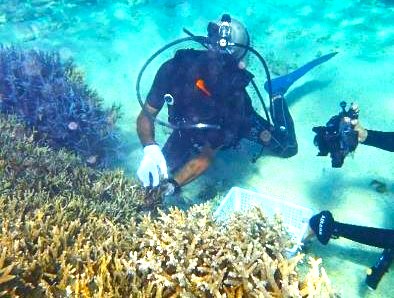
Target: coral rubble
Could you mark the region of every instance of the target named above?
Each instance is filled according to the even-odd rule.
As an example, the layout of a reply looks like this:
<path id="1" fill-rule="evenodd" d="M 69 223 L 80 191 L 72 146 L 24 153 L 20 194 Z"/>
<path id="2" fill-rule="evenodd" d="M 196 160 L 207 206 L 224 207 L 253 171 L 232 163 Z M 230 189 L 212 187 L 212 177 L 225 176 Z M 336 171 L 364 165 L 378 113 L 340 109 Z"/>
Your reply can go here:
<path id="1" fill-rule="evenodd" d="M 35 144 L 34 132 L 28 130 L 13 117 L 1 116 L 0 121 L 0 296 L 39 297 L 329 297 L 333 295 L 328 278 L 320 265 L 321 260 L 310 259 L 310 269 L 304 277 L 299 273 L 298 265 L 304 257 L 300 254 L 288 259 L 283 252 L 291 245 L 287 233 L 279 219 L 271 221 L 259 210 L 253 210 L 245 214 L 235 214 L 226 224 L 215 221 L 209 204 L 192 206 L 187 212 L 174 208 L 166 212 L 159 210 L 157 216 L 144 212 L 144 192 L 118 172 L 101 172 L 84 166 L 78 158 L 64 151 L 55 151 Z"/>

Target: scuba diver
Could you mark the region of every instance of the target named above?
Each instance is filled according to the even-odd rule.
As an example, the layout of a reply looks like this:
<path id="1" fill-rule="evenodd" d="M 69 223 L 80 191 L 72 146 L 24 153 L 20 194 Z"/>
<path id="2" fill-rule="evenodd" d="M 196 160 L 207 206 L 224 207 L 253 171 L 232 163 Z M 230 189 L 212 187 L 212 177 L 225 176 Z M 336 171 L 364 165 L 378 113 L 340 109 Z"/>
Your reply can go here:
<path id="1" fill-rule="evenodd" d="M 359 142 L 365 145 L 372 146 L 387 151 L 394 152 L 394 132 L 385 132 L 372 130 L 363 128 L 358 119 L 359 109 L 357 105 L 352 103 L 349 109 L 345 111 L 346 103 L 342 102 L 341 104 L 343 111 L 338 115 L 331 118 L 325 127 L 315 127 L 314 130 L 317 134 L 315 140 L 321 152 L 318 154 L 323 156 L 330 153 L 333 167 L 341 167 L 347 154 L 355 150 Z M 327 244 L 331 238 L 343 237 L 360 243 L 384 249 L 378 260 L 369 270 L 365 281 L 370 289 L 376 289 L 382 277 L 389 269 L 394 259 L 394 230 L 361 226 L 342 223 L 335 221 L 331 212 L 325 210 L 313 216 L 309 221 L 309 225 L 314 234 L 322 245 Z M 349 129 L 345 130 L 339 128 L 344 125 L 348 125 Z"/>
<path id="2" fill-rule="evenodd" d="M 298 148 L 294 126 L 284 95 L 290 86 L 309 70 L 333 57 L 337 53 L 332 53 L 318 58 L 287 75 L 271 80 L 266 62 L 257 51 L 250 47 L 250 41 L 248 32 L 243 24 L 224 13 L 219 23 L 210 22 L 207 29 L 208 36 L 196 36 L 184 29 L 190 36 L 173 42 L 156 52 L 143 67 L 137 79 L 137 96 L 142 108 L 137 120 L 137 132 L 144 149 L 144 155 L 137 172 L 139 178 L 145 187 L 166 186 L 165 196 L 178 191 L 180 187 L 199 177 L 209 166 L 218 150 L 235 147 L 243 137 L 258 143 L 281 157 L 287 158 L 296 155 Z M 173 58 L 162 64 L 156 75 L 152 86 L 144 104 L 141 100 L 139 86 L 142 74 L 148 64 L 163 51 L 176 44 L 190 40 L 195 41 L 204 46 L 205 50 L 185 49 L 178 50 Z M 264 86 L 269 95 L 270 105 L 268 110 L 254 81 L 254 75 L 245 69 L 245 58 L 248 53 L 254 53 L 263 65 L 267 76 L 267 81 Z M 155 140 L 155 122 L 174 129 L 161 150 Z M 250 82 L 253 86 L 265 110 L 265 118 L 259 115 L 253 108 L 251 99 L 245 89 Z M 168 123 L 161 122 L 156 116 L 166 103 L 168 109 Z"/>
<path id="3" fill-rule="evenodd" d="M 384 274 L 386 273 L 393 262 L 394 258 L 394 230 L 360 226 L 342 223 L 335 221 L 331 212 L 326 210 L 313 216 L 309 221 L 309 226 L 320 243 L 326 245 L 331 238 L 336 238 L 341 237 L 364 244 L 384 249 L 375 265 L 371 267 L 365 281 L 369 288 L 375 290 Z M 349 143 L 347 140 L 346 135 L 342 135 L 337 128 L 325 134 L 326 140 L 334 140 L 331 142 L 340 142 L 342 146 L 329 144 L 329 141 L 322 145 L 321 138 L 316 138 L 321 148 L 324 152 L 330 151 L 332 159 L 335 158 L 341 162 L 332 163 L 341 166 L 348 152 L 354 151 L 358 143 L 378 148 L 387 151 L 394 152 L 394 132 L 388 132 L 366 129 L 362 127 L 358 118 L 359 110 L 358 105 L 352 103 L 349 110 L 341 113 L 339 117 L 347 117 L 347 121 L 352 128 L 348 131 L 354 136 L 355 140 L 350 142 L 355 144 L 352 150 L 340 150 L 338 149 L 352 146 L 345 146 Z M 337 137 L 335 138 L 326 137 L 331 134 L 336 132 Z M 343 108 L 347 105 L 344 103 Z M 324 149 L 325 146 L 329 149 Z"/>
<path id="4" fill-rule="evenodd" d="M 341 101 L 340 104 L 341 110 L 338 114 L 331 117 L 325 126 L 317 126 L 312 129 L 316 134 L 314 140 L 314 144 L 318 147 L 319 151 L 318 156 L 325 156 L 330 155 L 333 168 L 341 168 L 347 155 L 355 151 L 359 143 L 392 152 L 394 151 L 394 132 L 385 132 L 367 129 L 363 128 L 358 120 L 359 116 L 359 108 L 357 104 L 353 103 L 349 106 L 345 101 Z"/>

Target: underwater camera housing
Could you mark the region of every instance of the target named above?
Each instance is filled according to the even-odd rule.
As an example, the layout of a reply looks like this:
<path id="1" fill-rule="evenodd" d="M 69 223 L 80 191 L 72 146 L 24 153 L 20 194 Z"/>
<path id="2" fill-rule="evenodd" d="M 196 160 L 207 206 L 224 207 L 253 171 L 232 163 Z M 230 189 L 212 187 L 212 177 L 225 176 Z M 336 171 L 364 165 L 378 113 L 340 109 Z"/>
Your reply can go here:
<path id="1" fill-rule="evenodd" d="M 358 144 L 358 134 L 354 129 L 353 120 L 358 119 L 358 111 L 352 103 L 346 111 L 347 104 L 344 100 L 340 104 L 341 110 L 338 115 L 332 116 L 325 126 L 321 126 L 313 127 L 313 131 L 317 134 L 314 139 L 314 144 L 318 147 L 319 151 L 318 156 L 326 156 L 330 153 L 333 168 L 338 168 L 342 167 L 345 158 L 349 153 L 354 151 Z"/>

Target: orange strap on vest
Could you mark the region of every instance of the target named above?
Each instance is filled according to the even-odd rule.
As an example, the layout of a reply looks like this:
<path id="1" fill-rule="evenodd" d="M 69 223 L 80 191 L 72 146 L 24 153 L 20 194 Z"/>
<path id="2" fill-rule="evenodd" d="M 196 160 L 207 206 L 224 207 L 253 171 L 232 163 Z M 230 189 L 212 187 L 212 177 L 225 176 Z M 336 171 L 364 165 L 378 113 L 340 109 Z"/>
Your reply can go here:
<path id="1" fill-rule="evenodd" d="M 200 79 L 197 79 L 195 83 L 195 86 L 200 90 L 207 96 L 211 96 L 211 94 L 207 88 L 206 88 L 204 80 Z"/>

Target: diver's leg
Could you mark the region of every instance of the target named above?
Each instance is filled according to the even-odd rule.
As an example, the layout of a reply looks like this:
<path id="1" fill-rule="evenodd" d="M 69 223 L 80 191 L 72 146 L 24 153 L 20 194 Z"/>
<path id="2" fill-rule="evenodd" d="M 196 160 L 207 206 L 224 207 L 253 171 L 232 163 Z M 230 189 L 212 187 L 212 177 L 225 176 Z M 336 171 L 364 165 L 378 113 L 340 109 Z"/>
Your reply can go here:
<path id="1" fill-rule="evenodd" d="M 265 119 L 258 114 L 254 109 L 250 109 L 247 113 L 248 115 L 244 124 L 241 130 L 243 132 L 242 137 L 256 143 L 262 144 L 264 147 L 269 145 L 271 132 L 273 129 L 272 125 Z M 269 138 L 261 137 L 264 131 Z"/>
<path id="2" fill-rule="evenodd" d="M 201 146 L 193 142 L 192 138 L 190 138 L 190 134 L 186 133 L 182 134 L 182 131 L 174 131 L 168 139 L 162 150 L 164 156 L 166 160 L 168 169 L 172 176 L 180 186 L 182 186 L 190 182 L 200 176 L 209 166 L 215 154 L 219 149 L 213 149 L 208 144 Z"/>
<path id="3" fill-rule="evenodd" d="M 288 106 L 283 95 L 279 94 L 273 97 L 272 110 L 273 115 L 271 115 L 274 125 L 271 135 L 270 148 L 277 154 L 282 157 L 290 157 L 296 155 L 298 151 L 298 146 L 295 133 L 294 122 L 288 108 Z"/>
<path id="4" fill-rule="evenodd" d="M 174 130 L 170 136 L 167 140 L 162 150 L 162 152 L 165 158 L 169 172 L 173 174 L 180 168 L 185 165 L 190 158 L 192 154 L 192 145 L 190 140 L 186 137 L 182 137 L 182 133 L 178 130 Z"/>
<path id="5" fill-rule="evenodd" d="M 174 178 L 180 186 L 185 185 L 194 180 L 203 174 L 209 167 L 214 157 L 217 150 L 212 149 L 210 146 L 206 145 L 200 149 L 198 154 L 194 154 L 191 159 L 188 160 L 177 172 Z"/>
<path id="6" fill-rule="evenodd" d="M 259 115 L 252 109 L 248 111 L 249 115 L 245 124 L 245 126 L 242 130 L 247 133 L 243 136 L 251 141 L 262 144 L 263 146 L 268 148 L 276 154 L 282 157 L 290 157 L 296 154 L 298 150 L 293 121 L 286 102 L 282 95 L 278 95 L 274 97 L 272 110 L 273 110 L 272 118 L 274 126 L 273 126 L 266 120 Z"/>

